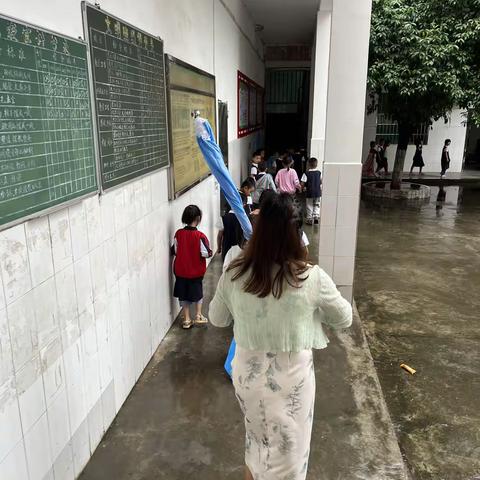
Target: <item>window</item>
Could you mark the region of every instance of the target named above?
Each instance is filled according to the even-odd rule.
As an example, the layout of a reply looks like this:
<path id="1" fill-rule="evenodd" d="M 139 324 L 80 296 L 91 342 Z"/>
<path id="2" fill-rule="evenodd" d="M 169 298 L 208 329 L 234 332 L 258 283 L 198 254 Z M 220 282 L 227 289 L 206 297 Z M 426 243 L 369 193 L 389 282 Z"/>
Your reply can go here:
<path id="1" fill-rule="evenodd" d="M 309 93 L 309 87 L 310 71 L 307 69 L 266 69 L 266 107 L 267 113 L 299 113 L 302 107 L 302 103 Z"/>
<path id="2" fill-rule="evenodd" d="M 376 136 L 376 140 L 378 141 L 382 138 L 393 144 L 398 144 L 398 124 L 389 117 L 381 113 L 377 113 Z M 423 123 L 411 136 L 408 144 L 415 144 L 418 139 L 422 141 L 424 145 L 428 144 L 429 125 Z"/>
<path id="3" fill-rule="evenodd" d="M 381 96 L 378 101 L 377 117 L 376 122 L 376 141 L 380 141 L 381 137 L 392 144 L 398 144 L 398 123 L 384 113 L 382 98 Z M 424 145 L 428 144 L 429 126 L 428 124 L 423 124 L 410 136 L 409 144 L 414 144 L 418 141 L 421 140 Z"/>

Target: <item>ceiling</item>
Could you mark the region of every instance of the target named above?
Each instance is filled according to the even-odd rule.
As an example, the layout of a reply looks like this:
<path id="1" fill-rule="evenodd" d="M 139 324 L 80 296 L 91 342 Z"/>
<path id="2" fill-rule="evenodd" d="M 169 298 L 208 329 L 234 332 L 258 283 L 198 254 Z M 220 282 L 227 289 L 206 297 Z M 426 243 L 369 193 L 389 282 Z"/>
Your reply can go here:
<path id="1" fill-rule="evenodd" d="M 320 0 L 242 0 L 250 12 L 256 24 L 264 25 L 264 30 L 259 34 L 266 45 L 311 44 L 313 39 L 316 21 L 316 14 L 319 8 Z"/>

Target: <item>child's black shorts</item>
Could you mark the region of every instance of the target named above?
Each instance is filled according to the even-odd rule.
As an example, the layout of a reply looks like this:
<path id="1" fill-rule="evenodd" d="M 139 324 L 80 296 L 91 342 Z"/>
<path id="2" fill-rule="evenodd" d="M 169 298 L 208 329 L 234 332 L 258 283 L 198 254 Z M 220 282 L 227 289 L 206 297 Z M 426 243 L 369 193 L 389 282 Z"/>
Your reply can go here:
<path id="1" fill-rule="evenodd" d="M 180 302 L 181 301 L 195 303 L 199 301 L 203 298 L 203 277 L 191 279 L 180 277 L 176 277 L 174 289 L 174 297 L 178 298 Z"/>

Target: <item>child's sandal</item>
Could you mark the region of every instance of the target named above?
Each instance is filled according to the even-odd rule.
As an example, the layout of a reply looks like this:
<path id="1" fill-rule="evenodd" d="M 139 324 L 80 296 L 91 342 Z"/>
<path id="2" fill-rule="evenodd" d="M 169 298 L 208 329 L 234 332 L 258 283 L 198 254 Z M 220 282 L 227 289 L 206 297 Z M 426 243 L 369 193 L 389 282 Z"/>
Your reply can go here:
<path id="1" fill-rule="evenodd" d="M 197 316 L 196 315 L 195 324 L 198 325 L 203 325 L 208 324 L 208 319 L 201 314 Z"/>
<path id="2" fill-rule="evenodd" d="M 182 322 L 182 328 L 185 329 L 190 329 L 193 325 L 193 323 L 191 319 L 187 320 L 185 318 Z"/>

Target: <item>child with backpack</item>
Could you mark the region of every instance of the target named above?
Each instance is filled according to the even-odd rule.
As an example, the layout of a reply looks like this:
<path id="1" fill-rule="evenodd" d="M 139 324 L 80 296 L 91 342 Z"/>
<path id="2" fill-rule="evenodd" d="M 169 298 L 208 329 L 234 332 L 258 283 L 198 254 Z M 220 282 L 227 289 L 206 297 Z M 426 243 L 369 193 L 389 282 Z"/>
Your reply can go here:
<path id="1" fill-rule="evenodd" d="M 307 161 L 308 168 L 301 178 L 303 188 L 306 193 L 306 223 L 310 225 L 319 223 L 320 213 L 321 188 L 322 182 L 321 173 L 318 169 L 318 160 L 312 157 Z"/>

